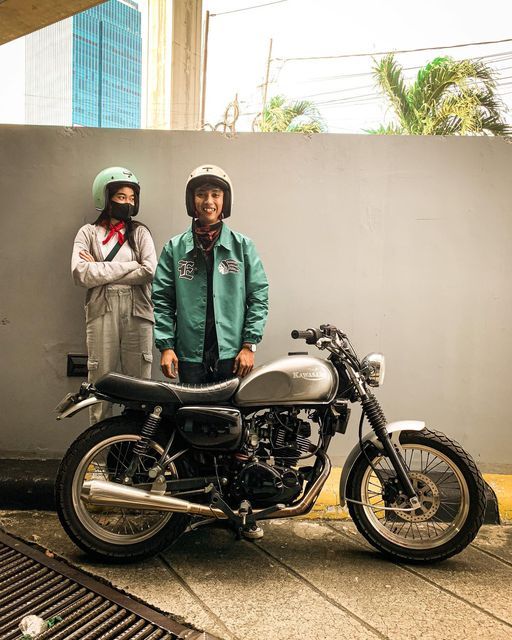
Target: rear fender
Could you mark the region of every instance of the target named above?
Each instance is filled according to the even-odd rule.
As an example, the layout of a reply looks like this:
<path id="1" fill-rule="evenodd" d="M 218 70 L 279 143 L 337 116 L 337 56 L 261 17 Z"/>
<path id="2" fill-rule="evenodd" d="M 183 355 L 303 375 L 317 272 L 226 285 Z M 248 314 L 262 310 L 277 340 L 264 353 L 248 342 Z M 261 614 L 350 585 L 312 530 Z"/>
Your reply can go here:
<path id="1" fill-rule="evenodd" d="M 422 431 L 425 427 L 425 423 L 421 421 L 406 420 L 389 423 L 386 428 L 395 446 L 400 447 L 400 433 L 403 431 Z M 345 496 L 348 479 L 355 463 L 357 459 L 362 453 L 358 442 L 348 455 L 343 467 L 340 480 L 340 502 L 341 506 L 345 506 Z M 383 449 L 382 445 L 373 431 L 364 434 L 363 441 L 363 445 L 365 448 L 372 445 L 379 449 Z"/>
<path id="2" fill-rule="evenodd" d="M 102 400 L 93 395 L 75 404 L 73 404 L 68 408 L 58 415 L 56 419 L 59 420 L 70 417 L 74 415 L 84 409 L 95 404 L 102 402 Z"/>

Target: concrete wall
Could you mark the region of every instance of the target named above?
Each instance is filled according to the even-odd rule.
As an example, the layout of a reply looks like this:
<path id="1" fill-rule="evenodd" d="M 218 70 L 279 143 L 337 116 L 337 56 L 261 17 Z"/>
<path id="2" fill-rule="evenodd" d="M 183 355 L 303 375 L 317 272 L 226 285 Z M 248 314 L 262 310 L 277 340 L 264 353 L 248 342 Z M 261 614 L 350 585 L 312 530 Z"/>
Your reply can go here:
<path id="1" fill-rule="evenodd" d="M 151 227 L 159 253 L 165 241 L 189 224 L 184 211 L 184 184 L 189 171 L 202 162 L 215 162 L 229 171 L 235 185 L 235 206 L 230 225 L 255 239 L 271 282 L 271 311 L 264 342 L 258 352 L 259 363 L 303 346 L 289 339 L 290 330 L 331 322 L 346 330 L 361 353 L 376 350 L 387 354 L 387 380 L 379 394 L 389 420 L 418 418 L 458 439 L 485 467 L 497 470 L 511 462 L 508 365 L 512 358 L 509 330 L 511 311 L 512 224 L 510 217 L 510 167 L 512 147 L 503 140 L 479 138 L 427 138 L 318 135 L 311 138 L 288 134 L 243 134 L 231 139 L 215 133 L 76 129 L 0 126 L 0 192 L 2 199 L 0 330 L 1 454 L 57 457 L 84 426 L 86 414 L 57 424 L 51 410 L 66 392 L 77 389 L 80 379 L 66 377 L 66 353 L 84 351 L 83 291 L 73 285 L 68 267 L 72 242 L 78 226 L 94 218 L 90 187 L 96 172 L 106 166 L 120 164 L 132 168 L 142 181 L 141 219 Z M 336 437 L 332 451 L 336 462 L 355 443 L 358 412 L 355 407 L 349 435 Z"/>

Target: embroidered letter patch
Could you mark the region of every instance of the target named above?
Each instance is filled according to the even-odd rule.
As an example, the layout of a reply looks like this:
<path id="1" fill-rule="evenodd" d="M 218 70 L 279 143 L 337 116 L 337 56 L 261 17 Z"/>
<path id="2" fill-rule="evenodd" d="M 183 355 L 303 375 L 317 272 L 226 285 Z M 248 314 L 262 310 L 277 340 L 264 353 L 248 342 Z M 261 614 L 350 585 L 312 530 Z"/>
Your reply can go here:
<path id="1" fill-rule="evenodd" d="M 194 276 L 194 261 L 184 260 L 180 260 L 178 264 L 179 270 L 179 278 L 183 278 L 188 280 L 192 280 Z"/>
<path id="2" fill-rule="evenodd" d="M 221 261 L 218 267 L 219 272 L 223 275 L 230 273 L 240 273 L 240 267 L 238 261 L 231 259 L 226 259 Z"/>

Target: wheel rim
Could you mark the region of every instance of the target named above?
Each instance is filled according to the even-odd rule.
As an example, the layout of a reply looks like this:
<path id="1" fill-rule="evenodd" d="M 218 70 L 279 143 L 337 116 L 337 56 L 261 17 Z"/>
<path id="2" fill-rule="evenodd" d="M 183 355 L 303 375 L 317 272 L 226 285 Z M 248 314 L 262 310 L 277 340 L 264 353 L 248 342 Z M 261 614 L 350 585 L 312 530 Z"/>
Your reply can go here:
<path id="1" fill-rule="evenodd" d="M 135 544 L 151 538 L 168 523 L 174 513 L 92 505 L 85 502 L 81 497 L 82 488 L 84 481 L 95 480 L 111 481 L 122 476 L 122 472 L 130 462 L 132 448 L 141 436 L 124 434 L 104 440 L 93 448 L 82 458 L 73 477 L 72 490 L 72 499 L 75 512 L 82 525 L 97 538 L 107 543 L 121 545 Z M 144 485 L 144 489 L 161 493 L 148 483 L 147 471 L 161 456 L 164 449 L 154 442 L 150 442 L 146 456 L 140 460 L 134 476 L 133 487 Z M 175 465 L 171 465 L 166 471 L 166 476 L 177 477 Z"/>
<path id="2" fill-rule="evenodd" d="M 402 505 L 397 502 L 386 503 L 382 496 L 383 481 L 396 475 L 388 459 L 384 456 L 379 455 L 372 461 L 381 479 L 379 479 L 371 467 L 367 468 L 362 479 L 361 492 L 362 502 L 373 505 L 362 507 L 373 528 L 389 541 L 403 547 L 419 549 L 428 549 L 445 544 L 460 532 L 469 512 L 469 490 L 466 480 L 457 465 L 441 452 L 429 446 L 417 444 L 403 444 L 402 454 L 411 477 L 412 484 L 417 492 L 421 507 L 413 512 L 377 509 L 384 506 L 408 507 L 407 503 Z"/>

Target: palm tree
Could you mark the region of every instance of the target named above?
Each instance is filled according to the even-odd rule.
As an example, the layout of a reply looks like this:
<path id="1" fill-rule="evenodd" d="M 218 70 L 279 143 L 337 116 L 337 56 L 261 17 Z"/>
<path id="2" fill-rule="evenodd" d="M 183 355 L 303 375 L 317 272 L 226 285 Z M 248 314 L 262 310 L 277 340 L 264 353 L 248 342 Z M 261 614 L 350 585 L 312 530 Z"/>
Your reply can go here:
<path id="1" fill-rule="evenodd" d="M 292 102 L 287 101 L 285 96 L 279 95 L 271 98 L 269 102 L 265 107 L 262 114 L 258 115 L 254 122 L 254 128 L 258 127 L 261 132 L 293 132 L 310 134 L 324 132 L 326 129 L 324 122 L 315 104 L 307 100 Z"/>
<path id="2" fill-rule="evenodd" d="M 413 85 L 407 86 L 403 76 L 402 68 L 395 60 L 393 54 L 389 54 L 374 66 L 374 76 L 380 88 L 390 103 L 398 122 L 388 125 L 382 125 L 378 128 L 366 132 L 379 134 L 448 135 L 511 135 L 512 128 L 503 121 L 505 108 L 500 99 L 495 96 L 496 82 L 493 70 L 480 61 L 468 60 L 455 60 L 449 57 L 439 57 L 420 69 Z"/>

